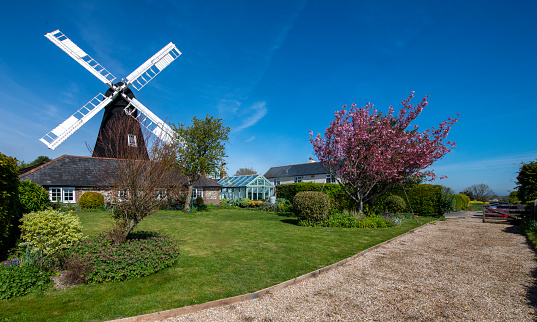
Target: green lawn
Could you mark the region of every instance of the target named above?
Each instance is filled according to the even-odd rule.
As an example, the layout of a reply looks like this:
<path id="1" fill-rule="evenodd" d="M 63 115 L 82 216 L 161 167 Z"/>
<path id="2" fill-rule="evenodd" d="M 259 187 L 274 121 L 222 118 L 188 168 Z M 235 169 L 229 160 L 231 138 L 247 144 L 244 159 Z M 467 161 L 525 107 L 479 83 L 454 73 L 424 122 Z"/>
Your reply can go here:
<path id="1" fill-rule="evenodd" d="M 196 304 L 256 291 L 274 285 L 336 262 L 377 244 L 401 234 L 418 226 L 414 220 L 404 220 L 400 227 L 376 229 L 350 229 L 301 227 L 296 225 L 296 219 L 275 214 L 237 209 L 222 209 L 186 215 L 176 211 L 162 211 L 143 220 L 136 229 L 157 231 L 171 236 L 179 242 L 181 251 L 178 261 L 171 267 L 151 276 L 123 282 L 97 285 L 82 285 L 59 291 L 52 289 L 43 294 L 33 294 L 0 302 L 0 320 L 23 321 L 73 321 L 106 320 L 143 314 Z M 78 214 L 84 227 L 84 234 L 93 235 L 110 228 L 112 222 L 106 212 L 83 212 Z M 431 222 L 434 218 L 419 218 L 420 223 Z"/>

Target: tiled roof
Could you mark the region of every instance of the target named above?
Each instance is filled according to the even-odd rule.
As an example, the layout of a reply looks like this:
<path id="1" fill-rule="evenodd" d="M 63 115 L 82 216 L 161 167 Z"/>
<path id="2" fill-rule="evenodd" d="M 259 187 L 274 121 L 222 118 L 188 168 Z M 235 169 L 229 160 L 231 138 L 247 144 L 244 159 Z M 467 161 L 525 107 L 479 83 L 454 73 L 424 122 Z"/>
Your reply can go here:
<path id="1" fill-rule="evenodd" d="M 274 178 L 299 176 L 308 175 L 325 174 L 329 173 L 320 162 L 311 162 L 309 163 L 290 165 L 275 167 L 270 168 L 265 174 L 264 176 L 269 179 Z"/>
<path id="2" fill-rule="evenodd" d="M 117 159 L 64 155 L 60 157 L 48 162 L 20 175 L 20 180 L 31 180 L 36 183 L 43 186 L 59 186 L 82 187 L 103 187 L 110 186 L 114 176 Z M 202 177 L 194 183 L 194 187 L 220 187 L 221 185 L 211 179 Z M 182 181 L 183 177 L 177 174 L 177 180 Z"/>

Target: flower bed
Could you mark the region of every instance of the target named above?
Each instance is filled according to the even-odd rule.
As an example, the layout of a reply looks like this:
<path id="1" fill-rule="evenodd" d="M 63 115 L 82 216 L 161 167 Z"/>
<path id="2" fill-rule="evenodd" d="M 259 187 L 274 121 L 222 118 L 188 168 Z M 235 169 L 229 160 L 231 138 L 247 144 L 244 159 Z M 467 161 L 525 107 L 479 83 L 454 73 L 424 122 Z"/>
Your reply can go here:
<path id="1" fill-rule="evenodd" d="M 84 283 L 98 283 L 125 280 L 150 275 L 166 267 L 170 266 L 176 261 L 179 254 L 179 245 L 169 237 L 149 232 L 136 232 L 130 234 L 126 242 L 121 244 L 114 244 L 105 233 L 100 234 L 93 238 L 81 242 L 73 247 L 70 255 L 65 262 L 65 267 L 75 278 Z"/>

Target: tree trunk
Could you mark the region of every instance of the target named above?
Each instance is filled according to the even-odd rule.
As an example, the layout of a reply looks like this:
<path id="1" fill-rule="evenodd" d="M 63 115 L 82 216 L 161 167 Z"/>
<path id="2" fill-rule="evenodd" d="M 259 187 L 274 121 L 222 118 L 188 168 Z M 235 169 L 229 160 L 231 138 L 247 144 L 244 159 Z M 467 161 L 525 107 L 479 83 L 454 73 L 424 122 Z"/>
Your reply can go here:
<path id="1" fill-rule="evenodd" d="M 185 202 L 184 208 L 184 212 L 190 212 L 190 208 L 192 200 L 192 194 L 193 188 L 192 184 L 189 184 L 188 186 L 186 199 Z"/>

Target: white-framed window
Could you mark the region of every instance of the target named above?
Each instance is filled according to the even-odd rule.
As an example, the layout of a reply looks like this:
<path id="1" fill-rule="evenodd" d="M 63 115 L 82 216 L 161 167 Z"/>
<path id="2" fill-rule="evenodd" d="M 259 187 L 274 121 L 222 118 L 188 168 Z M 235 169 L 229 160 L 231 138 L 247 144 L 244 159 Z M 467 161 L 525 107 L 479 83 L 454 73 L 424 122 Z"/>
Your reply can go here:
<path id="1" fill-rule="evenodd" d="M 128 146 L 133 147 L 137 147 L 137 145 L 136 136 L 131 134 L 126 135 L 128 136 Z"/>
<path id="2" fill-rule="evenodd" d="M 326 183 L 335 183 L 337 182 L 335 177 L 330 174 L 327 174 L 326 177 Z"/>
<path id="3" fill-rule="evenodd" d="M 49 190 L 49 199 L 51 202 L 70 203 L 75 203 L 75 188 L 73 187 L 50 187 Z"/>
<path id="4" fill-rule="evenodd" d="M 276 185 L 280 185 L 280 179 L 276 179 L 278 178 L 274 179 L 273 178 L 273 183 L 276 187 Z"/>
<path id="5" fill-rule="evenodd" d="M 201 188 L 193 188 L 192 191 L 192 198 L 195 199 L 198 197 L 203 197 L 203 189 Z"/>
<path id="6" fill-rule="evenodd" d="M 294 182 L 297 183 L 302 182 L 304 177 L 302 176 L 297 176 L 294 178 Z"/>
<path id="7" fill-rule="evenodd" d="M 127 199 L 129 195 L 128 192 L 129 191 L 122 190 L 118 190 L 118 199 L 119 201 L 123 201 Z"/>

